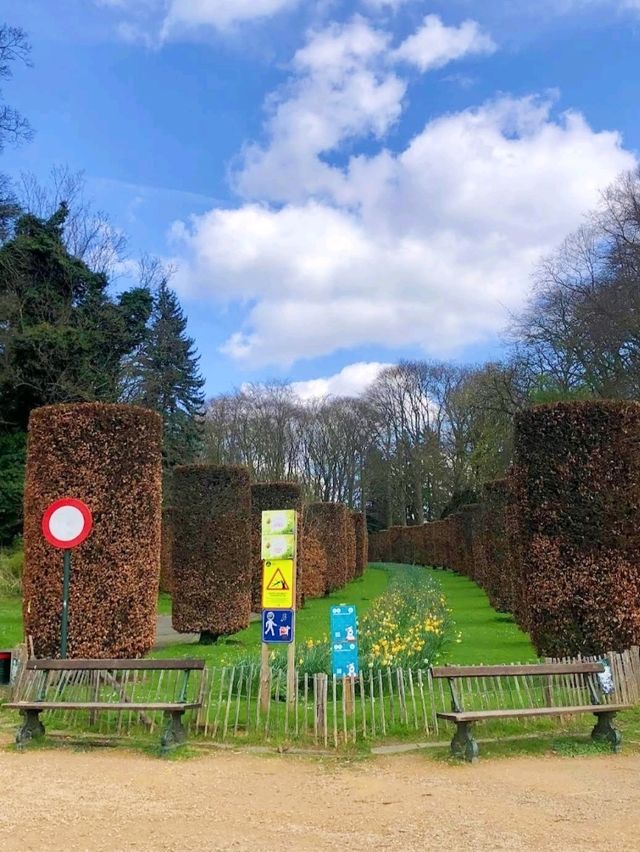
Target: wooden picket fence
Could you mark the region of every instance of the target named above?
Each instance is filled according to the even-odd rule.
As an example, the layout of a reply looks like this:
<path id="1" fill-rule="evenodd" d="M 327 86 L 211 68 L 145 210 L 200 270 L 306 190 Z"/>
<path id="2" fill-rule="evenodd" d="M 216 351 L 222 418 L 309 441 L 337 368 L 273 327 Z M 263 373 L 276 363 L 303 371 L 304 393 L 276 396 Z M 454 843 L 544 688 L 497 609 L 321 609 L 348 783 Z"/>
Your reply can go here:
<path id="1" fill-rule="evenodd" d="M 373 743 L 394 739 L 447 740 L 451 732 L 449 726 L 438 719 L 436 713 L 451 709 L 447 684 L 431 678 L 429 670 L 390 669 L 361 671 L 356 678 L 343 679 L 323 674 L 295 673 L 295 689 L 288 697 L 286 671 L 272 668 L 268 682 L 261 681 L 259 664 L 206 668 L 188 700 L 199 699 L 203 704 L 197 713 L 187 713 L 191 736 L 208 741 L 279 745 L 284 744 L 327 749 L 364 742 Z M 542 678 L 519 675 L 479 679 L 462 679 L 457 687 L 467 709 L 490 709 L 497 706 L 530 707 L 553 705 L 561 707 L 589 701 L 585 682 L 574 675 L 555 675 Z M 49 731 L 90 732 L 112 736 L 152 733 L 164 723 L 160 713 L 120 713 L 70 710 L 48 713 L 44 720 Z M 640 649 L 636 646 L 625 652 L 606 654 L 614 680 L 615 692 L 604 701 L 640 704 Z M 171 700 L 179 686 L 169 672 L 138 672 L 135 679 L 118 685 L 120 696 L 125 688 L 130 694 L 128 700 Z M 558 721 L 534 719 L 500 723 L 499 732 L 521 732 L 523 727 L 551 731 Z M 87 686 L 78 674 L 59 684 L 56 691 L 68 701 L 77 700 Z M 602 658 L 544 659 L 543 663 L 589 661 Z M 263 700 L 262 690 L 268 690 L 269 698 Z M 561 724 L 575 724 L 566 717 Z M 486 724 L 488 736 L 494 723 Z"/>

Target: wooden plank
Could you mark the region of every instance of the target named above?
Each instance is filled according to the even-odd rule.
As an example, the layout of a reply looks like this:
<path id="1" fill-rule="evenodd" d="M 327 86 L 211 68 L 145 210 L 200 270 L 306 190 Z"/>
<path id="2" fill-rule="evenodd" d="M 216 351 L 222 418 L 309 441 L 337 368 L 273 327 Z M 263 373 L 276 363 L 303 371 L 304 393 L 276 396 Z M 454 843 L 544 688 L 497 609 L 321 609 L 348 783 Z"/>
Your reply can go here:
<path id="1" fill-rule="evenodd" d="M 604 671 L 601 663 L 580 663 L 533 664 L 521 665 L 485 666 L 449 666 L 433 667 L 431 671 L 432 677 L 436 679 L 445 678 L 494 677 L 515 676 L 519 675 L 538 676 L 555 674 L 564 675 L 575 673 L 598 673 Z"/>
<path id="2" fill-rule="evenodd" d="M 177 711 L 197 708 L 201 706 L 199 702 L 186 703 L 152 702 L 126 703 L 92 702 L 83 702 L 47 701 L 39 702 L 19 701 L 4 704 L 3 707 L 12 709 L 49 710 L 110 710 L 117 711 Z"/>
<path id="3" fill-rule="evenodd" d="M 202 670 L 205 666 L 205 659 L 166 659 L 162 660 L 140 659 L 29 659 L 26 665 L 29 670 L 46 671 L 72 671 L 129 670 L 133 671 L 152 670 Z"/>
<path id="4" fill-rule="evenodd" d="M 452 721 L 476 721 L 503 718 L 533 717 L 537 716 L 570 715 L 588 712 L 596 715 L 606 712 L 616 712 L 631 709 L 632 705 L 627 704 L 619 705 L 590 705 L 541 708 L 528 708 L 481 711 L 466 711 L 458 713 L 453 712 L 447 713 L 438 713 L 438 717 Z"/>

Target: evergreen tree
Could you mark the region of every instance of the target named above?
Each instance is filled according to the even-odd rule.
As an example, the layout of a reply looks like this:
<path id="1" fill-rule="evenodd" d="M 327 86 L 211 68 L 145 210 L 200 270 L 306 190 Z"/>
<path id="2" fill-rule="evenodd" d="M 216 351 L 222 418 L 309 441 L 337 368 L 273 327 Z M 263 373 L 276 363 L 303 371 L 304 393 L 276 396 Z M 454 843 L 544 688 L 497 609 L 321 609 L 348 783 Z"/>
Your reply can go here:
<path id="1" fill-rule="evenodd" d="M 166 470 L 191 461 L 199 454 L 201 440 L 201 419 L 204 407 L 203 380 L 199 371 L 199 356 L 196 352 L 194 342 L 187 334 L 187 319 L 174 292 L 163 277 L 155 295 L 152 315 L 146 337 L 132 366 L 131 390 L 127 395 L 131 401 L 161 413 L 164 419 L 164 462 Z"/>

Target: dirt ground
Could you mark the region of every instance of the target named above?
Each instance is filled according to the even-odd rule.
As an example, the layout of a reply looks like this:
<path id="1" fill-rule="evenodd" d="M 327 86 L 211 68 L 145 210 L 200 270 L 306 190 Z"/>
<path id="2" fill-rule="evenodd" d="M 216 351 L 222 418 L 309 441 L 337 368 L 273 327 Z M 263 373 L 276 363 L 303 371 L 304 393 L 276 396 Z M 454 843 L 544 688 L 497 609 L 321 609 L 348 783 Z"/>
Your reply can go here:
<path id="1" fill-rule="evenodd" d="M 186 760 L 171 761 L 120 751 L 77 752 L 54 748 L 21 753 L 0 751 L 0 849 L 7 850 L 211 850 L 425 850 L 435 849 L 630 850 L 640 849 L 640 755 L 567 758 L 518 758 L 481 762 L 475 766 L 450 766 L 431 762 L 420 753 L 355 761 L 218 752 Z"/>

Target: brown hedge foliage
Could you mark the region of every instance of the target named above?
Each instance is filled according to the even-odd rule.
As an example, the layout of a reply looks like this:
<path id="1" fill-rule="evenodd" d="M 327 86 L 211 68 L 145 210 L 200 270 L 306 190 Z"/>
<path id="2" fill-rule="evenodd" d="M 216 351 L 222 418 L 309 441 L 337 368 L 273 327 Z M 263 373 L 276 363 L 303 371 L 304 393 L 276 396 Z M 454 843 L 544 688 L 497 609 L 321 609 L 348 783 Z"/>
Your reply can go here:
<path id="1" fill-rule="evenodd" d="M 446 519 L 449 532 L 449 563 L 448 567 L 456 573 L 465 574 L 466 563 L 466 559 L 464 535 L 464 518 L 461 511 L 450 514 Z"/>
<path id="2" fill-rule="evenodd" d="M 357 546 L 355 528 L 352 511 L 347 507 L 346 533 L 347 535 L 347 551 L 346 574 L 346 581 L 350 582 L 354 579 L 356 571 Z"/>
<path id="3" fill-rule="evenodd" d="M 433 523 L 427 523 L 423 525 L 423 544 L 424 564 L 428 566 L 436 566 L 435 555 L 435 535 Z"/>
<path id="4" fill-rule="evenodd" d="M 298 483 L 288 481 L 278 482 L 255 483 L 251 487 L 251 516 L 252 578 L 251 590 L 252 610 L 260 613 L 262 609 L 262 580 L 261 535 L 262 511 L 275 510 L 294 510 L 301 514 L 303 507 L 301 489 Z M 297 598 L 297 607 L 301 608 L 303 603 L 302 594 L 302 584 L 298 583 L 296 588 Z M 300 529 L 298 546 L 300 546 Z"/>
<path id="5" fill-rule="evenodd" d="M 478 546 L 475 541 L 479 528 L 479 520 L 482 510 L 481 504 L 476 503 L 463 505 L 460 509 L 461 521 L 461 533 L 462 537 L 461 544 L 462 549 L 461 556 L 461 572 L 471 579 L 476 579 L 476 571 L 481 569 L 479 565 L 476 569 L 475 560 L 475 555 L 478 550 Z"/>
<path id="6" fill-rule="evenodd" d="M 368 562 L 386 562 L 390 561 L 389 554 L 389 541 L 388 530 L 383 530 L 371 534 L 368 538 Z"/>
<path id="7" fill-rule="evenodd" d="M 321 597 L 325 595 L 327 586 L 326 577 L 327 566 L 325 549 L 321 540 L 320 532 L 315 521 L 304 508 L 303 512 L 298 545 L 298 576 L 299 592 L 304 599 Z"/>
<path id="8" fill-rule="evenodd" d="M 190 465 L 176 468 L 174 475 L 174 542 L 173 565 L 174 587 L 172 614 L 173 628 L 180 632 L 198 632 L 215 636 L 232 634 L 248 626 L 251 612 L 251 490 L 248 470 L 240 467 Z"/>
<path id="9" fill-rule="evenodd" d="M 484 546 L 483 525 L 484 527 L 484 516 L 486 509 L 483 503 L 473 504 L 475 507 L 471 514 L 471 543 L 472 553 L 471 557 L 473 568 L 472 579 L 479 585 L 484 587 L 486 571 L 486 556 Z"/>
<path id="10" fill-rule="evenodd" d="M 368 538 L 365 514 L 355 511 L 351 513 L 354 529 L 356 547 L 355 568 L 354 576 L 357 578 L 362 576 L 367 566 L 368 548 Z"/>
<path id="11" fill-rule="evenodd" d="M 510 492 L 507 478 L 485 483 L 483 493 L 485 510 L 483 514 L 482 535 L 485 559 L 484 577 L 482 583 L 492 605 L 498 612 L 511 612 L 513 608 L 514 580 L 514 568 L 511 557 L 511 550 L 507 528 L 507 513 L 510 502 Z"/>
<path id="12" fill-rule="evenodd" d="M 73 550 L 69 610 L 68 657 L 121 658 L 141 656 L 153 647 L 155 640 L 157 599 L 160 564 L 162 446 L 162 422 L 160 416 L 148 410 L 131 406 L 92 403 L 49 406 L 32 411 L 29 426 L 24 512 L 25 565 L 23 579 L 23 607 L 25 634 L 32 638 L 36 657 L 59 655 L 63 553 L 49 545 L 42 536 L 41 521 L 45 509 L 57 499 L 68 495 L 83 500 L 92 510 L 93 528 L 88 540 Z"/>
<path id="13" fill-rule="evenodd" d="M 433 539 L 433 563 L 435 567 L 446 568 L 450 567 L 450 541 L 449 526 L 446 520 L 438 520 L 430 523 L 431 532 Z"/>
<path id="14" fill-rule="evenodd" d="M 514 484 L 522 579 L 526 594 L 527 621 L 537 652 L 550 656 L 603 653 L 608 650 L 620 651 L 640 642 L 640 403 L 603 401 L 544 405 L 520 413 L 516 419 Z"/>
<path id="15" fill-rule="evenodd" d="M 159 591 L 171 594 L 173 587 L 172 567 L 173 537 L 173 525 L 172 510 L 169 506 L 162 509 L 161 542 L 161 555 Z"/>
<path id="16" fill-rule="evenodd" d="M 315 523 L 326 557 L 326 571 L 325 576 L 327 592 L 342 588 L 348 580 L 348 566 L 347 562 L 349 553 L 348 528 L 351 524 L 347 507 L 341 504 L 327 503 L 312 503 L 306 508 L 310 519 Z"/>

